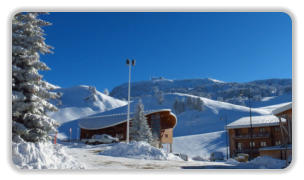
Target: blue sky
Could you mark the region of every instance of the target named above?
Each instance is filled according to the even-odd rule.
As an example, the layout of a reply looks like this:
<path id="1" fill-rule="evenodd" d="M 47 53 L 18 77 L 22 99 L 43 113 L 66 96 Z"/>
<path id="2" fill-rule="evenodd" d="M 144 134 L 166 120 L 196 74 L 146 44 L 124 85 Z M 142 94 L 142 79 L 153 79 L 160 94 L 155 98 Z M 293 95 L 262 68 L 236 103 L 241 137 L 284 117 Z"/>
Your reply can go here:
<path id="1" fill-rule="evenodd" d="M 132 72 L 132 81 L 148 80 L 153 76 L 161 76 L 172 79 L 204 78 L 208 77 L 229 82 L 244 82 L 261 79 L 274 78 L 292 78 L 292 23 L 290 17 L 284 13 L 146 13 L 64 13 L 54 12 L 42 17 L 54 25 L 45 28 L 46 42 L 55 48 L 53 54 L 42 56 L 41 60 L 47 63 L 53 70 L 42 73 L 47 81 L 62 87 L 69 87 L 83 84 L 96 86 L 97 89 L 101 91 L 105 88 L 111 89 L 116 86 L 128 82 L 128 69 L 125 63 L 126 58 L 136 59 L 137 63 Z"/>

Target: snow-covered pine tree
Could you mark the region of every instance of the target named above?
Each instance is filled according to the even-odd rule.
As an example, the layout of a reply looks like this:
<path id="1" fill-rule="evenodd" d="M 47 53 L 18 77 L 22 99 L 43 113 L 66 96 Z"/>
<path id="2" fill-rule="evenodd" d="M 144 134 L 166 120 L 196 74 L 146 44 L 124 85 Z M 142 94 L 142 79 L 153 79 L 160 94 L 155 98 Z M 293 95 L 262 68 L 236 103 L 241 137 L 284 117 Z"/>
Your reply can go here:
<path id="1" fill-rule="evenodd" d="M 203 111 L 204 109 L 204 101 L 202 101 L 199 97 L 195 99 L 195 109 L 199 111 Z"/>
<path id="2" fill-rule="evenodd" d="M 139 100 L 139 102 L 137 105 L 136 111 L 132 121 L 131 123 L 130 132 L 130 136 L 131 140 L 138 141 L 144 141 L 150 143 L 154 142 L 153 141 L 153 138 L 151 130 L 147 122 L 147 120 L 144 114 L 144 105 L 143 105 L 141 100 Z"/>
<path id="3" fill-rule="evenodd" d="M 159 89 L 157 86 L 153 88 L 154 97 L 157 99 L 158 104 L 160 104 L 161 105 L 164 101 L 164 95 L 163 91 L 159 90 Z"/>
<path id="4" fill-rule="evenodd" d="M 19 13 L 14 16 L 12 22 L 12 122 L 12 136 L 13 142 L 20 142 L 25 141 L 32 142 L 45 141 L 49 139 L 49 133 L 56 130 L 57 125 L 56 121 L 50 118 L 46 114 L 47 111 L 54 111 L 58 109 L 55 106 L 48 102 L 48 100 L 58 98 L 58 94 L 49 92 L 50 88 L 47 82 L 42 80 L 42 75 L 40 75 L 38 71 L 49 70 L 49 67 L 44 63 L 40 61 L 40 54 L 51 53 L 51 47 L 45 43 L 44 32 L 42 28 L 51 24 L 38 18 L 39 13 L 35 12 L 30 12 L 28 13 Z"/>
<path id="5" fill-rule="evenodd" d="M 185 111 L 185 105 L 186 107 L 185 103 L 186 104 L 184 99 L 180 100 L 177 98 L 176 98 L 174 103 L 173 106 L 174 111 L 178 114 L 179 114 Z"/>

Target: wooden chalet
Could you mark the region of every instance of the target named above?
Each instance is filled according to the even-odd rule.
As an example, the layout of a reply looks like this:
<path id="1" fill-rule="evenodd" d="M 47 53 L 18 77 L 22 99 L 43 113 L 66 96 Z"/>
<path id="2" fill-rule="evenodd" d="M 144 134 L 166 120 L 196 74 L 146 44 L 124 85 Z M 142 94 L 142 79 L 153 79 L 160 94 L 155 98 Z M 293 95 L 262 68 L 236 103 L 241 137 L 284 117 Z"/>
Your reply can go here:
<path id="1" fill-rule="evenodd" d="M 238 155 L 236 154 L 243 153 L 248 154 L 250 159 L 254 158 L 260 155 L 259 149 L 268 147 L 279 146 L 282 144 L 280 123 L 286 123 L 286 119 L 280 119 L 273 115 L 267 115 L 265 116 L 252 116 L 250 122 L 250 117 L 244 117 L 237 120 L 227 125 L 226 128 L 228 129 L 229 139 L 229 143 L 230 157 L 234 157 Z"/>
<path id="2" fill-rule="evenodd" d="M 94 134 L 107 134 L 119 138 L 120 141 L 125 141 L 126 139 L 127 113 L 121 114 L 112 114 L 100 116 L 95 116 L 84 118 L 79 120 L 80 134 L 80 139 L 87 139 L 91 138 Z M 152 132 L 152 134 L 156 140 L 154 143 L 155 146 L 160 147 L 164 144 L 170 144 L 170 152 L 172 152 L 173 134 L 173 130 L 177 122 L 176 116 L 172 113 L 170 109 L 160 109 L 162 110 L 149 111 L 145 111 L 145 115 Z M 132 126 L 132 118 L 130 121 L 130 126 Z M 131 112 L 130 117 L 134 116 Z"/>
<path id="3" fill-rule="evenodd" d="M 281 144 L 276 146 L 262 148 L 261 147 L 259 151 L 261 156 L 266 155 L 276 158 L 289 160 L 287 161 L 291 162 L 292 150 L 292 104 L 291 102 L 279 108 L 278 108 L 273 111 L 273 114 L 279 118 L 280 134 Z"/>

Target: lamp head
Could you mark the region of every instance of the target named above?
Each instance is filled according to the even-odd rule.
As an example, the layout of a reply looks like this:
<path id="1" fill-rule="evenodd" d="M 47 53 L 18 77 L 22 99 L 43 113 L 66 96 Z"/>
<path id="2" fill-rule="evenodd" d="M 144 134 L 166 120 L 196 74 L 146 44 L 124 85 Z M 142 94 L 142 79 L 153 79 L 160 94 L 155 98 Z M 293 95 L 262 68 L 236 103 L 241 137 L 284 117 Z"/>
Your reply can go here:
<path id="1" fill-rule="evenodd" d="M 135 66 L 136 60 L 134 58 L 132 61 L 132 66 Z"/>
<path id="2" fill-rule="evenodd" d="M 128 58 L 126 61 L 127 66 L 128 65 L 130 64 L 130 60 Z"/>

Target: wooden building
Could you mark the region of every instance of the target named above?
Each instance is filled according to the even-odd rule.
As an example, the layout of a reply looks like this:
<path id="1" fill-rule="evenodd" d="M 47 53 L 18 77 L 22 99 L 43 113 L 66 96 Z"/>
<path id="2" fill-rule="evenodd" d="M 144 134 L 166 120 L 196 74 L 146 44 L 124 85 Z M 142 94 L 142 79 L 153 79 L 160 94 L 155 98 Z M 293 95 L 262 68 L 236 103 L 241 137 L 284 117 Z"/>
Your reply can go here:
<path id="1" fill-rule="evenodd" d="M 259 149 L 260 154 L 261 156 L 266 155 L 276 158 L 288 160 L 287 162 L 290 163 L 292 154 L 292 104 L 291 102 L 279 108 L 278 108 L 273 111 L 273 114 L 279 118 L 280 134 L 280 138 L 282 143 L 280 145 L 262 148 Z"/>
<path id="2" fill-rule="evenodd" d="M 260 155 L 259 149 L 262 148 L 275 146 L 279 146 L 282 144 L 280 124 L 280 121 L 278 117 L 271 115 L 267 115 L 265 116 L 252 116 L 250 122 L 250 117 L 244 117 L 237 120 L 227 125 L 228 132 L 229 136 L 229 143 L 230 157 L 234 157 L 238 155 L 236 154 L 243 153 L 248 154 L 250 159 L 254 158 Z M 286 123 L 286 119 L 281 118 L 282 123 Z"/>
<path id="3" fill-rule="evenodd" d="M 127 113 L 121 114 L 114 114 L 99 116 L 95 116 L 84 118 L 79 120 L 80 134 L 80 139 L 87 139 L 91 138 L 94 134 L 107 134 L 119 138 L 120 141 L 125 141 L 126 139 Z M 172 152 L 173 134 L 173 130 L 177 122 L 176 116 L 172 113 L 170 109 L 160 109 L 162 110 L 150 111 L 145 111 L 145 115 L 152 132 L 153 137 L 157 140 L 154 143 L 155 146 L 160 147 L 164 144 L 170 144 L 170 152 Z M 132 126 L 132 118 L 130 121 L 130 126 Z M 130 117 L 134 116 L 131 112 Z"/>

